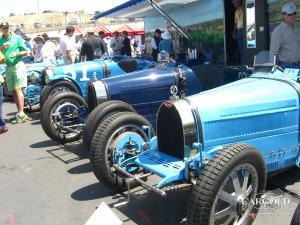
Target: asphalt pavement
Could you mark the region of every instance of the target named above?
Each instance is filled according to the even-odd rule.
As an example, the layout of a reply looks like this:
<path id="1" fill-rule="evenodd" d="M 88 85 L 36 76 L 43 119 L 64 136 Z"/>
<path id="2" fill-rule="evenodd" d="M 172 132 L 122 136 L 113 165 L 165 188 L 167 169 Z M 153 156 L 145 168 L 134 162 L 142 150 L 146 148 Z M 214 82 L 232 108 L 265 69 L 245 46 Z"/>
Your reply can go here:
<path id="1" fill-rule="evenodd" d="M 114 209 L 114 204 L 126 201 L 127 197 L 126 193 L 117 193 L 107 188 L 96 179 L 91 170 L 86 149 L 81 141 L 65 145 L 61 145 L 51 140 L 44 134 L 39 121 L 39 113 L 33 113 L 27 122 L 17 125 L 8 124 L 9 132 L 0 135 L 0 225 L 84 225 L 101 203 L 105 202 L 125 225 L 184 225 L 186 208 L 190 192 L 174 193 L 163 199 L 155 194 L 147 192 L 139 187 L 132 191 L 130 202 L 126 205 Z M 300 168 L 293 168 L 268 180 L 267 193 L 280 199 L 272 209 L 261 209 L 253 225 L 282 225 L 289 224 L 296 206 L 300 199 Z M 4 118 L 8 119 L 14 115 L 15 107 L 14 103 L 6 102 L 4 106 Z M 150 182 L 155 182 L 157 178 L 151 177 Z M 99 221 L 98 224 L 108 225 Z"/>

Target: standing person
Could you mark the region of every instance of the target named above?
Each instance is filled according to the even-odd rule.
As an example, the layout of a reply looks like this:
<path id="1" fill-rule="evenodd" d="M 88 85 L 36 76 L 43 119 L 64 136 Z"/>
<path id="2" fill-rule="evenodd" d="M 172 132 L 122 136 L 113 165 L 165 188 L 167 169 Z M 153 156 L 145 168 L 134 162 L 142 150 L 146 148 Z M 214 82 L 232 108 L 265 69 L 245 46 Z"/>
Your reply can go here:
<path id="1" fill-rule="evenodd" d="M 162 40 L 160 41 L 159 48 L 159 52 L 164 51 L 168 53 L 169 55 L 170 56 L 174 58 L 175 57 L 173 47 L 173 42 L 172 42 L 170 33 L 168 31 L 164 31 L 166 32 L 162 33 Z"/>
<path id="2" fill-rule="evenodd" d="M 114 32 L 114 36 L 111 40 L 110 45 L 111 49 L 112 47 L 113 53 L 114 56 L 121 55 L 121 50 L 123 42 L 123 40 L 119 37 L 119 33 L 116 31 Z"/>
<path id="3" fill-rule="evenodd" d="M 233 0 L 232 3 L 233 3 L 235 8 L 236 8 L 235 13 L 234 28 L 232 34 L 232 38 L 237 41 L 239 52 L 239 62 L 242 63 L 243 61 L 243 54 L 244 56 L 243 49 L 243 14 L 242 1 L 240 0 Z"/>
<path id="4" fill-rule="evenodd" d="M 17 107 L 17 112 L 16 116 L 12 119 L 12 123 L 16 124 L 24 122 L 28 117 L 24 112 L 24 97 L 22 89 L 26 87 L 27 85 L 26 67 L 21 58 L 27 56 L 26 46 L 22 38 L 18 35 L 14 35 L 10 32 L 9 23 L 2 23 L 0 27 L 3 34 L 0 40 L 0 50 L 4 55 L 6 62 L 7 67 L 5 72 L 6 74 L 6 79 L 8 91 L 13 91 L 13 97 Z"/>
<path id="5" fill-rule="evenodd" d="M 151 40 L 152 52 L 152 56 L 155 62 L 157 62 L 157 58 L 159 51 L 159 46 L 161 39 L 161 33 L 162 33 L 160 29 L 156 29 L 154 33 L 154 37 Z"/>
<path id="6" fill-rule="evenodd" d="M 86 37 L 87 38 L 83 41 L 80 53 L 81 59 L 82 62 L 87 61 L 91 61 L 95 59 L 95 58 L 99 58 L 101 55 L 101 49 L 103 48 L 102 43 L 100 39 L 94 35 L 94 31 L 88 31 Z"/>
<path id="7" fill-rule="evenodd" d="M 41 54 L 43 62 L 54 63 L 55 63 L 57 51 L 57 48 L 55 44 L 51 41 L 50 42 L 49 36 L 45 33 L 43 33 L 42 36 L 45 41 L 45 43 L 41 49 Z"/>
<path id="8" fill-rule="evenodd" d="M 45 42 L 44 38 L 40 35 L 39 35 L 35 38 L 34 39 L 33 50 L 34 62 L 38 63 L 41 62 L 42 62 L 42 57 L 41 50 Z"/>
<path id="9" fill-rule="evenodd" d="M 73 26 L 68 26 L 66 29 L 66 34 L 60 40 L 60 51 L 62 55 L 64 62 L 65 65 L 72 64 L 76 63 L 75 62 L 75 47 L 76 49 L 75 40 L 71 37 L 73 37 L 75 29 Z"/>
<path id="10" fill-rule="evenodd" d="M 123 41 L 121 51 L 121 55 L 125 55 L 131 57 L 131 49 L 130 40 L 129 40 L 127 31 L 123 31 L 122 34 Z"/>
<path id="11" fill-rule="evenodd" d="M 300 69 L 300 29 L 294 26 L 295 20 L 296 22 L 296 17 L 297 11 L 295 3 L 290 2 L 283 5 L 282 10 L 283 21 L 276 27 L 272 33 L 271 39 L 270 50 L 273 54 L 278 55 L 278 65 L 283 68 L 296 68 Z"/>
<path id="12" fill-rule="evenodd" d="M 104 41 L 105 35 L 106 34 L 102 31 L 101 30 L 98 34 L 101 42 L 102 43 L 101 47 L 102 45 L 101 51 L 102 49 L 102 55 L 108 55 L 108 50 L 106 42 Z"/>
<path id="13" fill-rule="evenodd" d="M 3 104 L 3 88 L 2 84 L 4 83 L 4 79 L 2 75 L 0 75 L 0 134 L 4 133 L 8 131 L 8 129 L 3 118 L 2 106 Z M 0 64 L 6 63 L 5 62 L 5 58 L 1 51 L 0 53 Z"/>

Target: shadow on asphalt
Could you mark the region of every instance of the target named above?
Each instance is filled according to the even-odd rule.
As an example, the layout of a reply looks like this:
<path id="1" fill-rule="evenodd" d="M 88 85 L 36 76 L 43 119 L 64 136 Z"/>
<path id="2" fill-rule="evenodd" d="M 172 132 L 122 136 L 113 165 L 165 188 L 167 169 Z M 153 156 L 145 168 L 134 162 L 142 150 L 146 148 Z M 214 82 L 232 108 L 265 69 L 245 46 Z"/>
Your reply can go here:
<path id="1" fill-rule="evenodd" d="M 299 200 L 300 200 L 300 198 L 299 194 L 293 192 L 288 190 L 287 189 L 286 187 L 290 185 L 294 185 L 295 183 L 300 182 L 300 168 L 296 167 L 294 167 L 273 177 L 268 180 L 267 189 L 268 191 L 277 192 L 277 194 L 281 194 L 285 193 L 290 195 Z"/>
<path id="2" fill-rule="evenodd" d="M 108 188 L 107 188 L 103 185 L 101 183 L 97 182 L 86 187 L 80 189 L 72 193 L 71 196 L 74 200 L 81 201 L 85 201 L 97 199 L 104 198 L 108 196 L 116 194 L 114 193 L 116 192 L 112 190 Z"/>
<path id="3" fill-rule="evenodd" d="M 83 159 L 88 158 L 88 153 L 85 148 L 84 144 L 79 142 L 76 144 L 74 143 L 66 145 L 57 145 L 57 148 L 49 150 L 46 150 L 49 154 L 55 158 L 56 158 L 65 164 L 67 164 L 79 161 Z"/>
<path id="4" fill-rule="evenodd" d="M 82 174 L 92 172 L 91 164 L 89 163 L 85 163 L 87 164 L 81 164 L 83 165 L 76 166 L 68 170 L 67 172 L 71 174 Z"/>
<path id="5" fill-rule="evenodd" d="M 31 148 L 40 149 L 44 150 L 49 153 L 52 157 L 57 159 L 61 161 L 65 164 L 68 164 L 74 162 L 79 161 L 83 159 L 88 158 L 88 152 L 86 149 L 85 145 L 80 141 L 75 142 L 63 145 L 51 140 L 45 140 L 47 141 L 43 141 L 30 145 Z M 46 158 L 50 158 L 49 157 L 45 157 L 43 158 L 39 158 L 39 160 Z M 46 150 L 43 148 L 52 148 Z M 81 169 L 80 169 L 79 171 L 85 171 Z M 84 169 L 87 170 L 89 169 Z"/>
<path id="6" fill-rule="evenodd" d="M 58 145 L 57 142 L 50 140 L 45 140 L 47 141 L 43 141 L 35 143 L 29 146 L 32 148 L 42 148 L 56 146 Z"/>
<path id="7" fill-rule="evenodd" d="M 32 120 L 36 120 L 40 121 L 40 112 L 31 112 L 33 113 L 29 113 L 28 115 Z"/>
<path id="8" fill-rule="evenodd" d="M 178 193 L 168 193 L 167 197 L 163 198 L 154 193 L 148 192 L 141 193 L 139 194 L 135 193 L 131 194 L 129 203 L 123 206 L 116 208 L 121 212 L 137 224 L 152 225 L 182 225 L 186 224 L 186 213 L 188 200 L 190 196 L 191 191 L 186 191 Z M 108 206 L 114 207 L 114 204 L 123 202 L 127 200 L 127 196 Z"/>
<path id="9" fill-rule="evenodd" d="M 16 112 L 10 112 L 12 113 L 7 113 L 6 116 L 15 116 L 16 114 Z"/>

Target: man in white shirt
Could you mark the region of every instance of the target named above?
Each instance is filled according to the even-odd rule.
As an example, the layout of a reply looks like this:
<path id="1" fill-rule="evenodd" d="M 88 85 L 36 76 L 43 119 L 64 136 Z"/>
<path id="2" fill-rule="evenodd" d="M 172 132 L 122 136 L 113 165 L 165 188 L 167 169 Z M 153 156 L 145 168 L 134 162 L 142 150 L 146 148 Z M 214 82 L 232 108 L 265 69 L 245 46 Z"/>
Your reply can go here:
<path id="1" fill-rule="evenodd" d="M 76 63 L 75 62 L 75 51 L 76 45 L 74 39 L 72 38 L 75 30 L 73 26 L 69 26 L 66 28 L 66 32 L 65 36 L 60 39 L 60 51 L 62 55 L 64 62 L 65 65 L 72 64 Z"/>
<path id="2" fill-rule="evenodd" d="M 113 53 L 114 56 L 121 55 L 121 49 L 123 46 L 123 40 L 119 37 L 119 33 L 116 31 L 114 32 L 114 36 L 111 40 L 110 45 L 111 49 L 112 47 Z"/>
<path id="3" fill-rule="evenodd" d="M 43 61 L 44 62 L 54 63 L 56 58 L 57 52 L 57 48 L 55 44 L 51 41 L 50 42 L 49 36 L 45 33 L 43 33 L 42 35 L 43 39 L 44 37 L 45 43 L 41 49 L 41 53 Z"/>
<path id="4" fill-rule="evenodd" d="M 283 68 L 296 68 L 300 69 L 300 29 L 295 26 L 297 11 L 296 6 L 294 2 L 290 2 L 283 5 L 282 9 L 282 13 L 283 19 L 282 23 L 277 26 L 272 33 L 271 39 L 270 50 L 272 53 L 278 56 L 278 65 Z"/>

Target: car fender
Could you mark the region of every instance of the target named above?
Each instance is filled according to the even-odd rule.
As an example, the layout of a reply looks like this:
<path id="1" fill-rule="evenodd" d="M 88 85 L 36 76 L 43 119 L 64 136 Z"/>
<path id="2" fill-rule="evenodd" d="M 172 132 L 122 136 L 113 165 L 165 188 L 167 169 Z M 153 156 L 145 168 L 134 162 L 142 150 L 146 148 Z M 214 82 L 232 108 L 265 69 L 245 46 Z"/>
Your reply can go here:
<path id="1" fill-rule="evenodd" d="M 49 78 L 49 83 L 53 82 L 57 82 L 61 80 L 65 80 L 73 83 L 77 88 L 81 96 L 83 96 L 83 95 L 82 91 L 78 82 L 71 77 L 67 75 L 56 75 L 54 76 Z"/>

